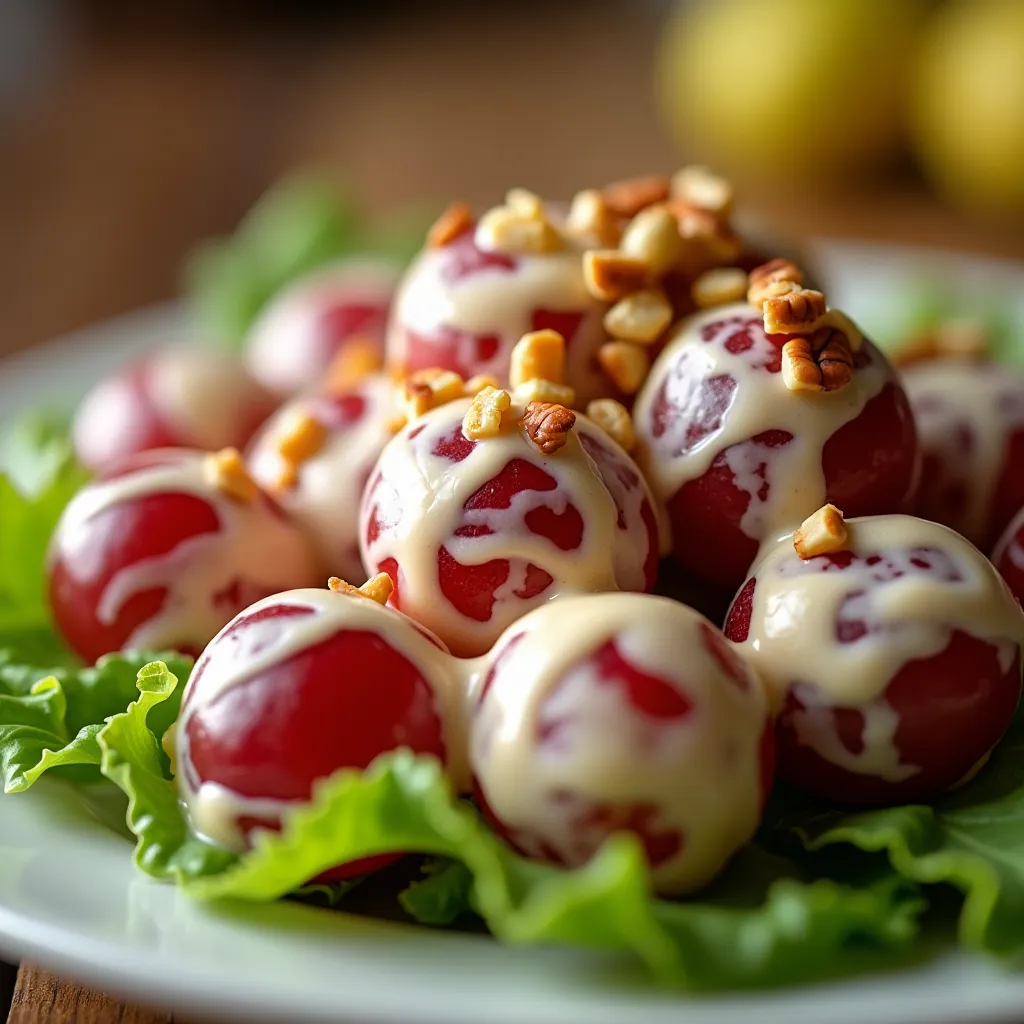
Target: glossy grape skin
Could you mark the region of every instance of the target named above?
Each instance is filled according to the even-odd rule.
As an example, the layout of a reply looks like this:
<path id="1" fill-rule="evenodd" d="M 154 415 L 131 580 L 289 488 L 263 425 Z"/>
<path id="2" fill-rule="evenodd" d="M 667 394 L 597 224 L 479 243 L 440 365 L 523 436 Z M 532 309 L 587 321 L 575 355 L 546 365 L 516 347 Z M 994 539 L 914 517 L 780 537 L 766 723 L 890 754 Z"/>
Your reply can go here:
<path id="1" fill-rule="evenodd" d="M 836 704 L 829 698 L 828 669 L 830 649 L 821 650 L 822 675 L 819 679 L 794 678 L 783 696 L 776 722 L 777 772 L 780 778 L 828 801 L 859 805 L 882 805 L 930 799 L 962 782 L 976 771 L 1006 730 L 1016 710 L 1021 695 L 1021 651 L 1018 643 L 1013 658 L 1005 665 L 997 645 L 951 625 L 943 650 L 903 661 L 873 699 L 858 705 Z M 865 590 L 860 582 L 851 582 L 835 625 L 835 643 L 841 645 L 870 641 L 870 634 L 901 628 L 900 623 L 881 620 L 869 623 L 849 612 L 865 594 L 910 570 L 937 577 L 957 569 L 944 551 L 922 547 L 893 554 L 839 552 L 804 560 L 804 572 L 842 573 L 853 567 L 874 566 L 877 582 Z M 849 754 L 858 757 L 865 749 L 869 715 L 894 713 L 898 720 L 891 741 L 901 765 L 914 765 L 918 770 L 901 781 L 847 769 L 822 756 L 800 737 L 800 724 L 809 706 L 827 715 L 826 724 Z M 740 590 L 727 616 L 724 631 L 729 640 L 741 645 L 748 640 L 758 585 L 756 574 Z M 792 600 L 779 595 L 774 606 L 800 610 L 798 575 L 792 581 Z M 803 727 L 823 731 L 826 727 L 820 721 Z"/>
<path id="2" fill-rule="evenodd" d="M 232 792 L 236 815 L 228 826 L 248 841 L 254 830 L 280 827 L 279 814 L 266 810 L 266 801 L 281 806 L 309 800 L 314 783 L 343 768 L 365 768 L 380 755 L 401 747 L 446 761 L 447 753 L 440 690 L 448 658 L 442 645 L 401 616 L 359 598 L 326 594 L 322 599 L 339 607 L 333 627 L 311 642 L 288 636 L 295 623 L 314 614 L 303 591 L 281 594 L 241 614 L 216 638 L 196 665 L 183 706 L 176 744 L 189 803 L 205 783 L 214 783 Z M 397 855 L 381 854 L 338 865 L 318 877 L 323 880 L 353 877 L 390 864 Z M 263 659 L 261 666 L 223 689 L 221 676 L 254 655 Z M 345 602 L 360 603 L 361 618 L 347 622 Z"/>
<path id="3" fill-rule="evenodd" d="M 140 452 L 173 447 L 213 449 L 244 446 L 277 405 L 275 397 L 260 385 L 234 359 L 215 349 L 176 345 L 135 362 L 103 379 L 89 392 L 77 410 L 72 427 L 72 439 L 78 461 L 96 472 Z"/>
<path id="4" fill-rule="evenodd" d="M 807 480 L 777 479 L 778 453 L 792 445 L 819 443 L 807 429 L 800 437 L 757 413 L 780 385 L 782 349 L 789 335 L 767 335 L 756 311 L 738 305 L 698 317 L 691 327 L 683 324 L 652 371 L 638 401 L 635 417 L 641 444 L 641 464 L 664 503 L 671 529 L 674 559 L 694 578 L 729 594 L 741 584 L 763 540 L 795 525 L 827 501 L 835 504 L 850 516 L 905 511 L 917 482 L 918 454 L 914 424 L 907 399 L 883 355 L 867 339 L 855 356 L 854 388 L 868 368 L 885 379 L 878 393 L 866 399 L 859 413 L 819 440 L 825 494 L 812 493 Z M 807 489 L 807 501 L 782 522 L 770 522 L 747 532 L 742 522 L 756 501 L 764 509 L 776 493 L 795 493 Z M 716 371 L 705 357 L 705 351 L 722 350 L 748 366 L 740 378 Z M 703 458 L 706 451 L 716 453 L 706 471 L 669 485 L 674 466 Z M 736 416 L 749 417 L 753 431 L 720 448 L 717 438 Z M 748 481 L 740 481 L 732 464 L 738 461 L 747 467 Z M 831 412 L 822 404 L 822 424 Z M 793 401 L 806 403 L 807 396 L 793 395 Z M 754 477 L 761 482 L 753 492 Z"/>
<path id="5" fill-rule="evenodd" d="M 667 600 L 637 595 L 591 595 L 541 607 L 510 628 L 492 652 L 478 690 L 469 734 L 475 797 L 494 830 L 523 855 L 569 868 L 585 864 L 614 832 L 632 831 L 645 851 L 658 892 L 686 892 L 706 883 L 755 828 L 772 782 L 773 735 L 760 683 L 715 627 L 691 610 Z"/>
<path id="6" fill-rule="evenodd" d="M 1024 507 L 1009 522 L 993 551 L 992 561 L 1018 601 L 1024 600 Z"/>
<path id="7" fill-rule="evenodd" d="M 108 472 L 84 489 L 67 508 L 55 532 L 48 557 L 49 599 L 58 632 L 78 655 L 91 664 L 104 654 L 133 646 L 132 638 L 152 625 L 186 587 L 190 577 L 221 557 L 227 574 L 211 576 L 211 591 L 186 596 L 188 621 L 171 626 L 145 645 L 151 649 L 174 649 L 196 656 L 221 627 L 251 602 L 292 585 L 317 582 L 318 574 L 309 544 L 267 496 L 258 493 L 250 504 L 236 509 L 211 485 L 194 486 L 204 454 L 181 449 L 163 449 L 139 454 L 108 468 Z M 155 481 L 152 486 L 133 487 L 122 499 L 107 502 L 95 513 L 88 510 L 93 497 L 108 487 L 160 466 L 184 474 L 181 488 Z M 143 572 L 141 581 L 119 597 L 114 613 L 102 610 L 125 573 Z M 164 564 L 167 569 L 148 578 L 146 566 Z M 264 545 L 274 545 L 274 557 L 270 560 Z M 201 546 L 191 555 L 188 550 L 199 542 Z"/>

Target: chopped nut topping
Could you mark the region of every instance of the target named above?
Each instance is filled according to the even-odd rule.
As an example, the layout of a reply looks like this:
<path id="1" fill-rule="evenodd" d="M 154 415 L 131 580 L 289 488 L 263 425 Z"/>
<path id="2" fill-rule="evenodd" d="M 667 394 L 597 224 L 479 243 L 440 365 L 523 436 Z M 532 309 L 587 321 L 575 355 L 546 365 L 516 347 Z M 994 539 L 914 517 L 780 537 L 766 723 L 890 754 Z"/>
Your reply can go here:
<path id="1" fill-rule="evenodd" d="M 655 342 L 671 322 L 673 313 L 671 305 L 661 290 L 644 289 L 626 296 L 608 310 L 603 319 L 605 330 L 615 338 L 646 345 Z"/>
<path id="2" fill-rule="evenodd" d="M 532 402 L 527 406 L 523 419 L 523 425 L 529 438 L 542 453 L 549 455 L 555 453 L 565 445 L 575 423 L 576 417 L 574 412 L 562 405 L 548 402 Z"/>
<path id="3" fill-rule="evenodd" d="M 615 302 L 626 295 L 645 287 L 651 275 L 651 266 L 645 260 L 614 250 L 588 250 L 583 257 L 584 282 L 588 291 L 593 297 L 603 301 Z"/>
<path id="4" fill-rule="evenodd" d="M 464 383 L 464 395 L 468 397 L 473 397 L 488 387 L 499 388 L 500 384 L 497 378 L 491 375 L 484 374 L 480 374 L 472 377 Z"/>
<path id="5" fill-rule="evenodd" d="M 599 190 L 584 190 L 577 193 L 572 202 L 565 226 L 567 233 L 598 247 L 617 247 L 622 236 L 621 218 L 612 213 Z"/>
<path id="6" fill-rule="evenodd" d="M 471 209 L 465 202 L 455 201 L 450 204 L 429 229 L 427 236 L 427 247 L 432 248 L 442 248 L 471 229 L 473 225 L 473 217 Z"/>
<path id="7" fill-rule="evenodd" d="M 684 257 L 686 248 L 677 220 L 664 204 L 646 207 L 634 217 L 625 228 L 620 244 L 620 251 L 627 256 L 634 257 L 645 262 L 653 276 L 662 276 L 679 263 Z"/>
<path id="8" fill-rule="evenodd" d="M 333 592 L 349 596 L 370 599 L 381 605 L 386 605 L 394 590 L 394 582 L 387 573 L 379 573 L 358 588 L 337 577 L 329 577 L 328 586 Z"/>
<path id="9" fill-rule="evenodd" d="M 832 504 L 827 504 L 805 520 L 794 536 L 794 547 L 801 560 L 844 550 L 848 540 L 848 530 L 844 521 L 842 512 Z"/>
<path id="10" fill-rule="evenodd" d="M 802 288 L 777 298 L 768 299 L 763 303 L 764 321 L 764 329 L 767 334 L 809 334 L 818 329 L 820 319 L 826 312 L 825 296 L 819 291 Z"/>
<path id="11" fill-rule="evenodd" d="M 318 452 L 326 441 L 329 431 L 323 423 L 305 412 L 297 412 L 289 420 L 274 440 L 281 462 L 280 469 L 272 487 L 278 491 L 286 490 L 295 486 L 298 480 L 298 472 L 302 464 Z"/>
<path id="12" fill-rule="evenodd" d="M 990 332 L 985 324 L 973 319 L 957 319 L 938 324 L 934 329 L 920 333 L 904 343 L 891 356 L 892 362 L 898 366 L 905 366 L 924 361 L 947 358 L 974 361 L 983 361 L 989 356 Z"/>
<path id="13" fill-rule="evenodd" d="M 668 198 L 670 190 L 670 180 L 664 175 L 652 174 L 612 183 L 602 190 L 602 196 L 608 208 L 614 213 L 627 218 L 633 217 L 643 209 L 653 204 L 661 202 Z"/>
<path id="14" fill-rule="evenodd" d="M 602 344 L 597 356 L 599 363 L 607 375 L 620 391 L 627 395 L 635 394 L 640 388 L 650 369 L 650 358 L 645 348 L 628 342 L 616 342 Z"/>
<path id="15" fill-rule="evenodd" d="M 545 329 L 526 333 L 514 347 L 511 353 L 509 375 L 510 384 L 514 388 L 534 378 L 540 378 L 555 382 L 561 382 L 564 376 L 565 358 L 565 340 L 561 334 L 551 329 Z"/>
<path id="16" fill-rule="evenodd" d="M 747 293 L 748 276 L 742 269 L 733 267 L 723 267 L 707 270 L 695 280 L 691 288 L 691 296 L 698 308 L 705 309 L 743 300 Z"/>
<path id="17" fill-rule="evenodd" d="M 789 260 L 782 258 L 776 258 L 750 271 L 747 296 L 749 304 L 761 310 L 765 301 L 778 297 L 799 289 L 804 283 L 803 273 Z"/>
<path id="18" fill-rule="evenodd" d="M 782 374 L 787 388 L 796 391 L 831 391 L 840 389 L 850 383 L 853 373 L 853 358 L 848 340 L 842 332 L 826 327 L 809 336 L 800 336 L 787 341 L 782 351 Z"/>
<path id="19" fill-rule="evenodd" d="M 220 492 L 235 501 L 246 503 L 252 501 L 259 492 L 258 486 L 249 473 L 238 450 L 234 448 L 228 447 L 206 456 L 204 468 L 208 479 Z"/>
<path id="20" fill-rule="evenodd" d="M 396 413 L 385 420 L 385 427 L 391 434 L 396 434 L 402 430 L 408 423 L 408 417 L 403 413 Z"/>
<path id="21" fill-rule="evenodd" d="M 516 387 L 512 394 L 513 401 L 518 405 L 525 406 L 533 402 L 543 402 L 559 404 L 571 408 L 575 403 L 575 391 L 572 387 L 541 378 L 532 378 Z"/>
<path id="22" fill-rule="evenodd" d="M 404 386 L 404 409 L 407 419 L 414 419 L 437 407 L 464 396 L 464 381 L 457 373 L 435 368 L 420 371 L 406 379 Z"/>
<path id="23" fill-rule="evenodd" d="M 610 398 L 604 398 L 589 402 L 586 412 L 588 417 L 600 427 L 628 453 L 635 449 L 637 440 L 631 415 L 622 403 Z"/>
<path id="24" fill-rule="evenodd" d="M 523 188 L 513 188 L 507 192 L 505 204 L 508 209 L 519 215 L 532 220 L 544 219 L 544 211 L 542 199 L 532 192 Z"/>
<path id="25" fill-rule="evenodd" d="M 727 214 L 732 206 L 733 196 L 732 186 L 727 180 L 700 166 L 691 166 L 680 169 L 671 179 L 671 196 L 700 209 L 723 215 Z"/>
<path id="26" fill-rule="evenodd" d="M 562 239 L 556 229 L 544 218 L 528 217 L 507 207 L 496 207 L 487 212 L 480 220 L 477 232 L 478 243 L 482 249 L 511 254 L 536 254 L 557 251 L 562 247 Z"/>
<path id="27" fill-rule="evenodd" d="M 475 396 L 463 419 L 463 433 L 467 438 L 475 440 L 497 436 L 501 432 L 504 416 L 511 407 L 511 397 L 506 391 L 493 387 L 486 387 Z"/>
<path id="28" fill-rule="evenodd" d="M 336 395 L 350 392 L 381 368 L 382 362 L 379 347 L 375 342 L 367 339 L 353 339 L 346 342 L 329 364 L 326 374 L 326 387 L 328 392 Z"/>
<path id="29" fill-rule="evenodd" d="M 712 267 L 733 264 L 740 258 L 743 248 L 742 241 L 734 234 L 726 221 L 719 215 L 674 198 L 665 206 L 675 219 L 680 236 L 683 241 L 685 254 L 683 261 L 688 272 L 695 274 Z"/>

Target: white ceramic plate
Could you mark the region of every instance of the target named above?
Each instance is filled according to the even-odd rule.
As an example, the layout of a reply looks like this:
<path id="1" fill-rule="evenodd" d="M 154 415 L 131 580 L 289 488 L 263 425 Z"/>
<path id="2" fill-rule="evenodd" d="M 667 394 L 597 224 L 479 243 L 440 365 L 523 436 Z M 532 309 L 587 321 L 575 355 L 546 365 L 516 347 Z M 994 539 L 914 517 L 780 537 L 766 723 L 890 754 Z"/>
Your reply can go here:
<path id="1" fill-rule="evenodd" d="M 747 1021 L 766 1024 L 947 1022 L 1020 1018 L 1024 1004 L 1024 975 L 1005 974 L 985 961 L 953 953 L 912 971 L 798 989 L 706 998 L 689 998 L 653 989 L 611 957 L 570 949 L 507 949 L 485 937 L 433 931 L 295 905 L 205 907 L 190 902 L 171 887 L 151 882 L 133 868 L 128 840 L 111 829 L 112 808 L 86 805 L 72 788 L 46 781 L 24 796 L 0 796 L 0 952 L 11 958 L 26 958 L 133 999 L 200 1013 L 228 1013 L 247 1020 L 455 1022 L 543 1022 L 732 1024 Z M 93 380 L 125 359 L 186 329 L 180 309 L 166 307 L 126 317 L 0 364 L 0 405 L 4 420 L 41 403 L 59 406 L 73 402 Z M 899 297 L 900 284 L 923 257 L 918 253 L 829 244 L 815 247 L 833 299 L 870 325 Z M 999 280 L 1021 308 L 1024 299 L 1024 269 L 1010 264 L 931 254 L 925 259 L 942 272 L 964 271 L 984 288 Z"/>

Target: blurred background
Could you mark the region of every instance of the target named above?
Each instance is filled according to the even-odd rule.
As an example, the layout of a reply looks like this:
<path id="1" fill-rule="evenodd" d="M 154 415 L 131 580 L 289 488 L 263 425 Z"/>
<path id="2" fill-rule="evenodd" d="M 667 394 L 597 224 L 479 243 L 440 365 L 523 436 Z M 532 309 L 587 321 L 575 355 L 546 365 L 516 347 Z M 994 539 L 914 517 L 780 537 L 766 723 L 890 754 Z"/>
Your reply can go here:
<path id="1" fill-rule="evenodd" d="M 559 198 L 581 187 L 697 159 L 734 176 L 749 209 L 782 232 L 932 244 L 1024 258 L 1024 0 L 551 0 L 322 2 L 233 0 L 1 0 L 0 16 L 0 353 L 23 348 L 75 327 L 180 292 L 184 260 L 200 238 L 228 233 L 266 188 L 292 166 L 315 163 L 359 200 L 371 221 L 402 210 L 427 218 L 454 196 L 489 206 L 513 183 Z"/>

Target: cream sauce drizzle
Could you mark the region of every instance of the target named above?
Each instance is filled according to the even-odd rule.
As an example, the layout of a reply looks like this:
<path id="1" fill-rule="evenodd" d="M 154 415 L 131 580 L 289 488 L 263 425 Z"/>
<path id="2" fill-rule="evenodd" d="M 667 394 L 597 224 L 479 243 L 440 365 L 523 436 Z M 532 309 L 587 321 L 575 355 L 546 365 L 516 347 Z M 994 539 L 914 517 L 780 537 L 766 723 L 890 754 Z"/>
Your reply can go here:
<path id="1" fill-rule="evenodd" d="M 518 254 L 515 268 L 485 267 L 449 284 L 444 278 L 453 261 L 452 248 L 425 249 L 412 264 L 398 290 L 387 340 L 388 359 L 398 366 L 406 364 L 409 341 L 407 331 L 428 339 L 446 328 L 474 335 L 495 335 L 500 343 L 491 359 L 482 362 L 469 353 L 466 359 L 474 373 L 488 373 L 507 383 L 511 350 L 524 334 L 534 329 L 532 314 L 536 309 L 584 314 L 578 330 L 566 348 L 566 382 L 576 388 L 578 405 L 609 393 L 609 382 L 594 360 L 597 350 L 607 339 L 602 319 L 607 307 L 593 299 L 586 290 L 582 269 L 582 250 L 567 241 L 565 250 L 544 254 Z"/>
<path id="2" fill-rule="evenodd" d="M 595 803 L 653 803 L 658 809 L 654 822 L 657 830 L 677 829 L 685 836 L 682 851 L 654 871 L 658 891 L 687 892 L 708 882 L 735 850 L 750 838 L 760 819 L 759 745 L 766 720 L 766 699 L 752 672 L 746 690 L 727 678 L 699 638 L 702 616 L 678 602 L 643 595 L 603 594 L 561 600 L 556 608 L 537 609 L 510 628 L 496 651 L 511 637 L 523 637 L 505 656 L 471 726 L 470 756 L 474 774 L 481 782 L 492 810 L 513 830 L 525 829 L 558 850 L 570 851 L 576 838 L 565 806 L 551 798 L 559 790 Z M 695 707 L 686 718 L 661 720 L 637 713 L 618 688 L 599 684 L 590 668 L 578 664 L 613 637 L 623 655 L 639 669 L 677 683 Z M 543 720 L 570 715 L 556 742 L 538 745 L 537 736 Z"/>
<path id="3" fill-rule="evenodd" d="M 435 694 L 436 710 L 443 724 L 448 773 L 458 789 L 465 791 L 469 784 L 465 750 L 467 746 L 463 678 L 456 661 L 409 624 L 405 617 L 368 599 L 355 598 L 323 589 L 306 589 L 287 592 L 259 601 L 242 614 L 247 617 L 265 608 L 285 605 L 309 608 L 313 614 L 273 618 L 249 626 L 237 635 L 245 638 L 248 646 L 242 649 L 236 643 L 219 645 L 220 638 L 231 629 L 231 623 L 211 642 L 196 670 L 185 692 L 183 710 L 176 727 L 176 748 L 180 767 L 177 783 L 194 831 L 215 843 L 237 851 L 245 849 L 246 841 L 237 823 L 239 816 L 278 817 L 289 804 L 283 801 L 249 798 L 216 783 L 203 782 L 194 790 L 190 781 L 187 724 L 196 711 L 213 703 L 228 690 L 345 629 L 377 632 L 388 644 L 418 667 Z M 344 672 L 340 672 L 339 685 L 344 683 Z"/>
<path id="4" fill-rule="evenodd" d="M 753 332 L 763 332 L 760 315 L 744 302 L 705 310 L 680 322 L 639 395 L 633 415 L 640 441 L 636 457 L 660 503 L 666 503 L 683 485 L 704 475 L 722 452 L 739 488 L 751 498 L 740 525 L 746 535 L 758 541 L 792 528 L 826 502 L 822 450 L 833 433 L 859 415 L 867 403 L 895 376 L 884 360 L 877 358 L 855 371 L 852 384 L 834 392 L 795 392 L 788 389 L 781 374 L 758 369 L 764 359 L 764 349 L 756 344 L 745 352 L 729 353 L 723 344 L 737 328 L 736 317 L 750 324 Z M 692 379 L 731 376 L 737 383 L 719 427 L 681 455 L 672 454 L 684 440 L 671 426 L 660 439 L 653 436 L 653 414 L 659 391 L 681 357 L 695 361 Z M 794 439 L 780 448 L 743 443 L 768 430 L 788 431 Z M 717 321 L 726 322 L 706 343 L 701 337 L 702 328 Z M 766 500 L 759 495 L 765 482 L 770 486 Z"/>
<path id="5" fill-rule="evenodd" d="M 500 435 L 478 443 L 466 459 L 458 463 L 432 453 L 437 441 L 459 426 L 469 405 L 469 399 L 452 402 L 412 422 L 385 448 L 377 467 L 383 482 L 364 497 L 360 529 L 364 565 L 373 572 L 388 558 L 396 559 L 400 568 L 399 592 L 402 609 L 460 651 L 487 651 L 503 629 L 539 600 L 524 601 L 513 592 L 521 587 L 527 562 L 545 569 L 555 580 L 538 599 L 549 600 L 568 594 L 609 591 L 642 584 L 648 537 L 639 516 L 639 504 L 625 508 L 627 530 L 618 529 L 618 510 L 594 463 L 580 443 L 578 429 L 594 431 L 606 447 L 616 451 L 617 445 L 581 415 L 564 448 L 546 457 L 533 446 L 521 428 L 509 428 Z M 463 616 L 441 592 L 438 576 L 438 552 L 443 545 L 457 562 L 474 566 L 496 559 L 513 559 L 513 572 L 500 590 L 490 619 L 483 623 Z M 557 481 L 557 490 L 516 494 L 508 509 L 464 509 L 467 499 L 498 474 L 512 458 L 531 462 Z M 584 519 L 583 541 L 576 550 L 562 551 L 547 538 L 528 531 L 523 520 L 524 511 L 543 503 L 561 515 L 570 501 Z M 372 544 L 367 544 L 367 525 L 376 506 L 401 509 L 401 518 Z M 464 525 L 489 527 L 493 534 L 473 537 L 455 537 L 456 529 Z"/>
<path id="6" fill-rule="evenodd" d="M 849 551 L 866 557 L 880 553 L 902 576 L 882 581 L 874 577 L 880 570 L 858 561 L 842 571 L 806 572 L 788 534 L 766 549 L 750 573 L 757 578 L 748 637 L 738 648 L 760 675 L 777 711 L 791 687 L 807 708 L 793 720 L 799 739 L 827 760 L 848 770 L 899 782 L 918 770 L 902 763 L 893 743 L 897 717 L 884 698 L 885 688 L 906 662 L 939 654 L 957 629 L 995 645 L 1003 671 L 1008 670 L 1024 638 L 1024 614 L 991 563 L 975 548 L 948 527 L 907 516 L 891 515 L 849 520 Z M 865 715 L 864 751 L 856 756 L 842 746 L 829 710 L 835 707 L 855 707 Z M 844 608 L 849 619 L 864 623 L 868 632 L 849 644 L 837 642 L 837 623 Z M 914 558 L 935 565 L 939 571 L 923 571 Z"/>
<path id="7" fill-rule="evenodd" d="M 387 422 L 396 412 L 396 390 L 384 374 L 366 380 L 355 393 L 367 403 L 360 419 L 331 433 L 322 448 L 300 466 L 296 485 L 292 488 L 274 489 L 284 462 L 275 446 L 275 437 L 297 412 L 309 410 L 315 414 L 316 401 L 301 396 L 286 405 L 267 423 L 253 447 L 248 460 L 253 475 L 263 486 L 272 490 L 277 500 L 308 533 L 317 546 L 325 573 L 362 583 L 363 567 L 359 552 L 359 511 L 363 481 L 367 479 L 380 453 L 394 435 Z"/>
<path id="8" fill-rule="evenodd" d="M 1024 427 L 1024 380 L 1006 367 L 997 368 L 947 359 L 914 365 L 902 372 L 902 379 L 913 409 L 923 453 L 938 457 L 938 479 L 929 481 L 929 489 L 937 491 L 959 484 L 968 504 L 956 521 L 948 523 L 975 543 L 984 544 L 987 538 L 993 497 L 1008 454 L 1007 441 L 1012 433 Z"/>
<path id="9" fill-rule="evenodd" d="M 303 581 L 313 582 L 318 571 L 306 541 L 291 524 L 269 511 L 261 498 L 249 503 L 234 502 L 212 487 L 206 477 L 202 452 L 184 452 L 175 461 L 150 466 L 114 479 L 90 484 L 79 492 L 62 515 L 50 547 L 50 562 L 59 555 L 74 578 L 86 584 L 100 572 L 101 546 L 96 545 L 91 521 L 95 516 L 133 499 L 164 493 L 184 493 L 202 499 L 213 507 L 221 523 L 220 530 L 188 539 L 164 555 L 139 561 L 118 572 L 109 582 L 100 599 L 96 615 L 103 624 L 112 624 L 126 602 L 137 593 L 156 587 L 166 588 L 167 595 L 161 610 L 135 630 L 124 645 L 125 649 L 158 649 L 178 645 L 203 647 L 224 623 L 224 613 L 216 606 L 215 596 L 237 580 L 243 585 L 242 600 Z"/>

